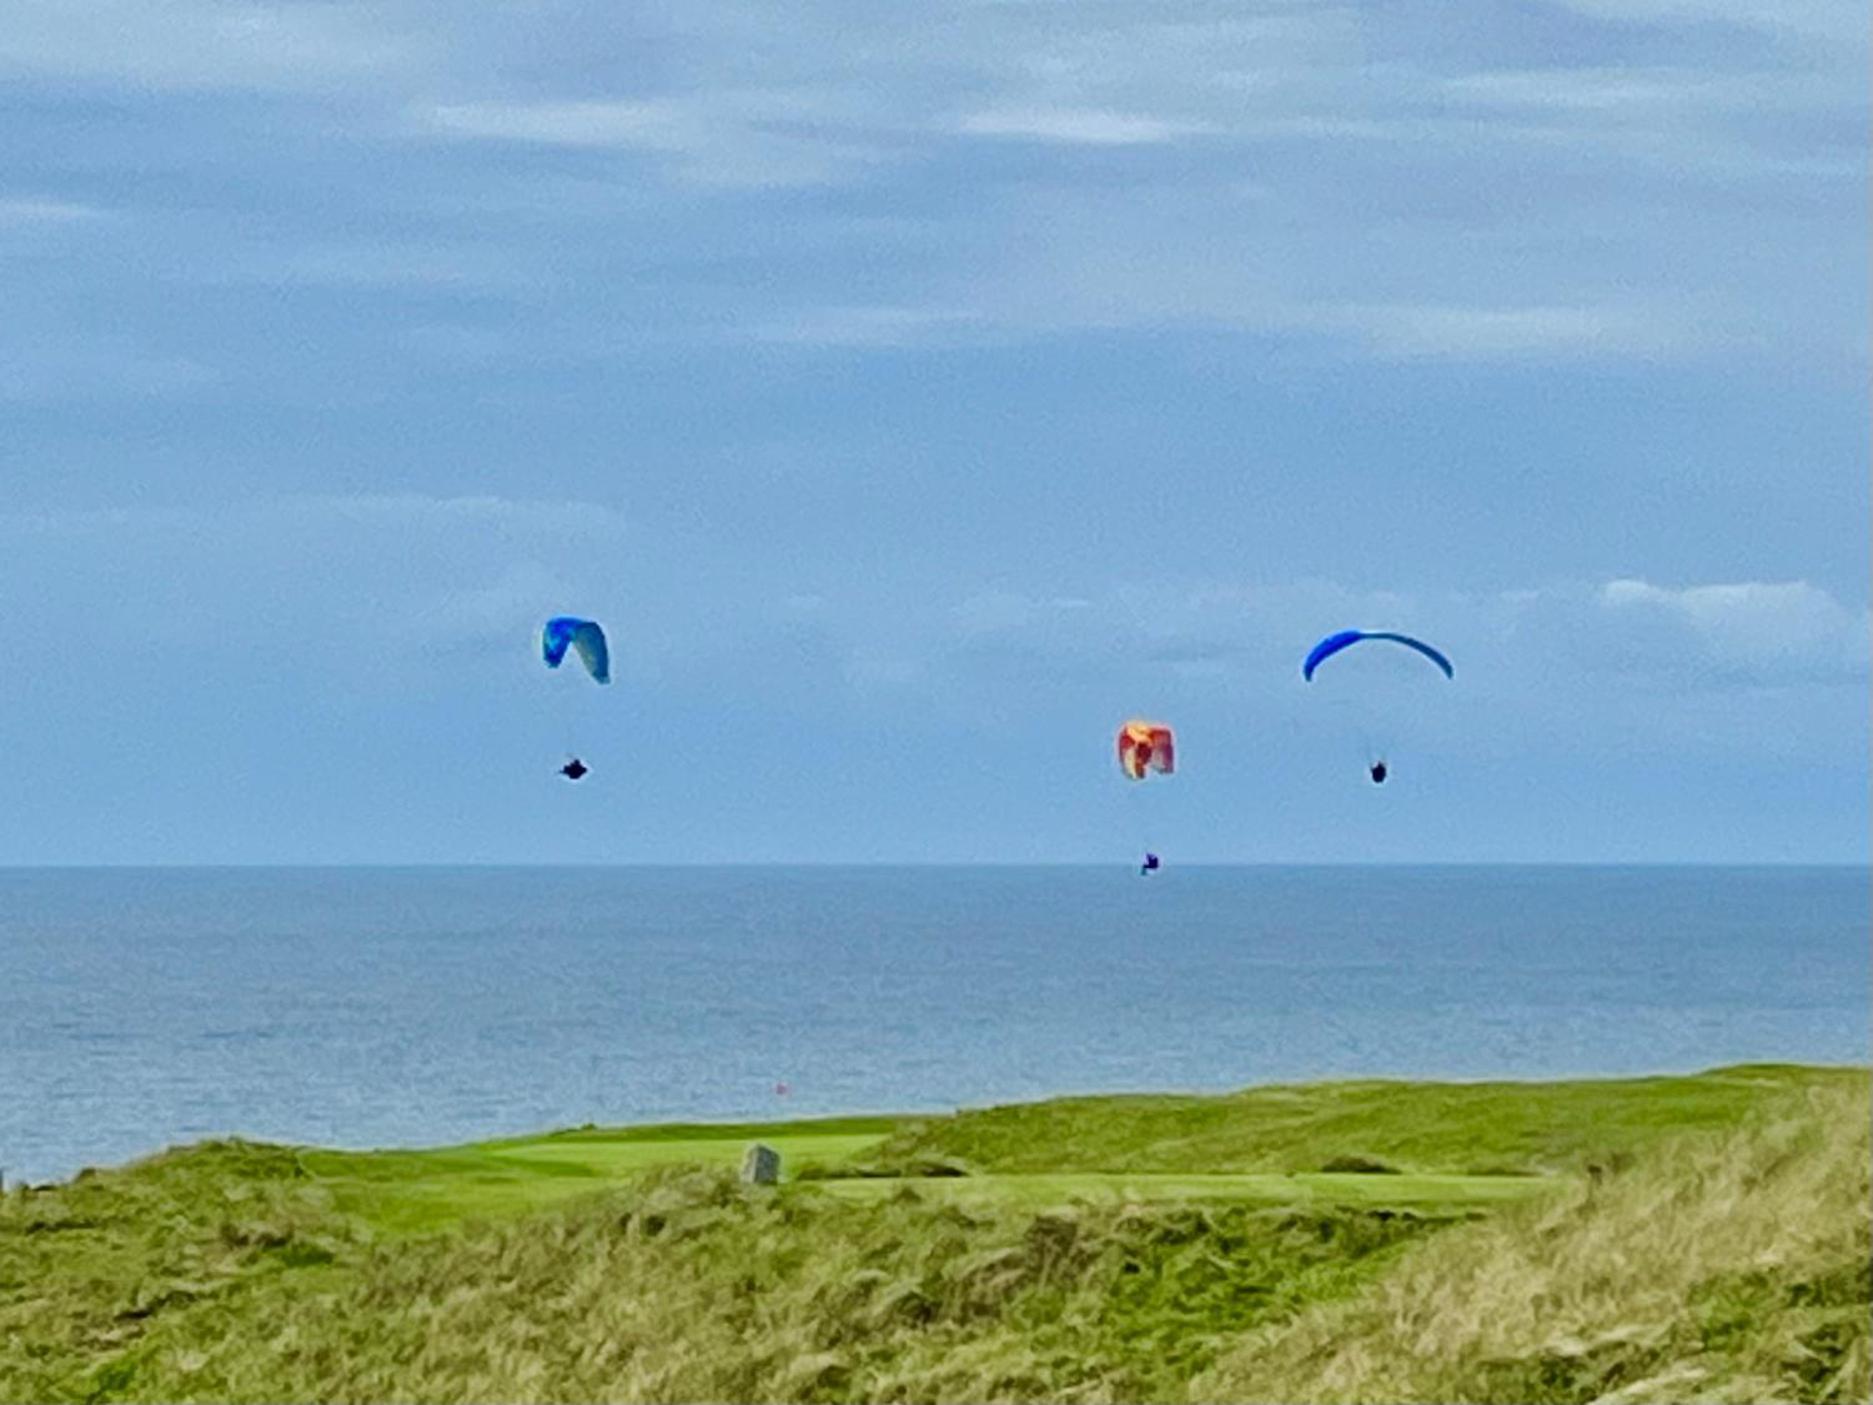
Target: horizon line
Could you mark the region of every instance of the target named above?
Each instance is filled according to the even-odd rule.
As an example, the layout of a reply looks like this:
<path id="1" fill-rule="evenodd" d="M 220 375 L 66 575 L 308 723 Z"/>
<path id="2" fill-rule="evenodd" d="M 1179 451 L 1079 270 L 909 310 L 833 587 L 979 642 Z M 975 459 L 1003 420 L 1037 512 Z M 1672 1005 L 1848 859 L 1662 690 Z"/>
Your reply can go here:
<path id="1" fill-rule="evenodd" d="M 0 873 L 55 871 L 279 871 L 646 870 L 783 869 L 967 870 L 1098 869 L 1130 867 L 1129 862 L 1111 859 L 1009 860 L 854 860 L 726 859 L 722 860 L 550 861 L 502 860 L 343 861 L 63 861 L 28 863 L 0 862 Z M 1177 863 L 1171 871 L 1233 869 L 1367 869 L 1371 868 L 1562 869 L 1834 869 L 1873 870 L 1873 859 L 1665 859 L 1627 860 L 1580 859 L 1546 860 L 1513 859 L 1195 860 Z"/>

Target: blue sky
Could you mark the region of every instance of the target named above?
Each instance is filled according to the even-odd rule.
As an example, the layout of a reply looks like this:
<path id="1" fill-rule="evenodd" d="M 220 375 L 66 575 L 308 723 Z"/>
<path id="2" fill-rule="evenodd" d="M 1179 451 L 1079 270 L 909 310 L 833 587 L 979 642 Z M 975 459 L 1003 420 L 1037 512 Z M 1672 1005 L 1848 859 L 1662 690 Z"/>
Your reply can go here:
<path id="1" fill-rule="evenodd" d="M 745 5 L 14 2 L 0 42 L 0 774 L 0 862 L 1127 860 L 1143 835 L 1175 861 L 1864 861 L 1868 850 L 1867 35 L 1862 5 L 1649 0 L 1487 5 L 978 3 Z M 1454 684 L 1375 661 L 1310 690 L 1297 664 L 1315 637 L 1348 624 L 1420 630 L 1457 658 Z M 619 656 L 614 686 L 580 691 L 537 665 L 537 623 L 560 610 L 602 618 Z M 1113 727 L 1138 712 L 1179 727 L 1181 774 L 1129 795 L 1110 754 Z M 596 768 L 577 788 L 551 774 L 571 746 Z M 1363 780 L 1371 740 L 1395 761 L 1383 791 Z"/>

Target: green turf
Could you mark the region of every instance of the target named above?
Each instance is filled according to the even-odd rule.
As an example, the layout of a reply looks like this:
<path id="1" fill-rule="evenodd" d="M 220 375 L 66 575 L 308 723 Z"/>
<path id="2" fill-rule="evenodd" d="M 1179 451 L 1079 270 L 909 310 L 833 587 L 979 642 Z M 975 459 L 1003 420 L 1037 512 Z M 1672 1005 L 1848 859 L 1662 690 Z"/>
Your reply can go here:
<path id="1" fill-rule="evenodd" d="M 968 1183 L 939 1193 L 975 1201 L 1000 1193 L 1028 1205 L 1119 1193 L 1105 1177 L 1150 1175 L 1140 1193 L 1187 1198 L 1415 1205 L 1485 1203 L 1518 1197 L 1531 1189 L 1530 1176 L 1580 1174 L 1587 1165 L 1615 1166 L 1661 1134 L 1730 1126 L 1767 1098 L 1814 1087 L 1852 1085 L 1861 1071 L 1760 1064 L 1680 1077 L 1561 1082 L 1443 1084 L 1366 1081 L 1266 1087 L 1224 1096 L 1119 1096 L 1063 1099 L 926 1118 L 869 1117 L 782 1122 L 580 1129 L 431 1150 L 363 1152 L 304 1151 L 300 1162 L 331 1189 L 338 1207 L 389 1233 L 427 1233 L 469 1220 L 524 1213 L 603 1189 L 650 1167 L 674 1163 L 733 1166 L 751 1141 L 762 1140 L 781 1152 L 784 1176 L 836 1177 L 841 1170 L 916 1176 L 933 1165 L 969 1170 Z M 1347 1163 L 1410 1174 L 1331 1178 L 1325 1173 Z M 859 1181 L 848 1195 L 879 1194 L 871 1181 Z"/>
<path id="2" fill-rule="evenodd" d="M 699 1125 L 602 1130 L 590 1129 L 432 1150 L 360 1152 L 308 1150 L 300 1153 L 301 1164 L 331 1190 L 339 1209 L 362 1217 L 384 1232 L 411 1233 L 438 1230 L 466 1220 L 522 1213 L 612 1186 L 648 1168 L 675 1163 L 734 1166 L 752 1141 L 760 1140 L 780 1151 L 784 1170 L 806 1164 L 846 1160 L 876 1146 L 895 1124 L 892 1118 L 871 1118 L 765 1124 Z"/>
<path id="3" fill-rule="evenodd" d="M 1374 1162 L 1407 1171 L 1484 1175 L 1577 1172 L 1592 1163 L 1616 1163 L 1667 1133 L 1727 1128 L 1766 1100 L 1811 1088 L 1863 1086 L 1865 1070 L 1751 1064 L 1686 1076 L 1556 1082 L 1429 1083 L 1374 1080 L 1260 1087 L 1225 1096 L 1136 1096 L 1069 1098 L 908 1121 L 872 1155 L 881 1168 L 948 1159 L 996 1172 L 1121 1171 L 1299 1172 L 1327 1169 L 1340 1157 Z"/>

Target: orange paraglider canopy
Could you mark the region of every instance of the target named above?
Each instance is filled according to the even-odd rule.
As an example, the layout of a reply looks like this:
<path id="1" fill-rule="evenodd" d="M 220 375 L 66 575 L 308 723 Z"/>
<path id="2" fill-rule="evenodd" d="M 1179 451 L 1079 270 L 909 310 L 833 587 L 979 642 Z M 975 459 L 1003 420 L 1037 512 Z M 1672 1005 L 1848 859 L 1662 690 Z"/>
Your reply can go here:
<path id="1" fill-rule="evenodd" d="M 1174 738 L 1172 730 L 1167 724 L 1133 718 L 1122 725 L 1117 736 L 1117 752 L 1121 767 L 1132 780 L 1143 780 L 1150 771 L 1168 775 L 1174 772 Z"/>

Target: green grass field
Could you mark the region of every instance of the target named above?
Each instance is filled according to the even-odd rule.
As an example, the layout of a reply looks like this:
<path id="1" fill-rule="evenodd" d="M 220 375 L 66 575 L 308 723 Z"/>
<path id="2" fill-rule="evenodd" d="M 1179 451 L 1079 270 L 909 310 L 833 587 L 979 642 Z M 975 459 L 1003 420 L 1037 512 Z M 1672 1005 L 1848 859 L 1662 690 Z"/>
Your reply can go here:
<path id="1" fill-rule="evenodd" d="M 893 1118 L 866 1118 L 767 1124 L 599 1129 L 502 1140 L 434 1150 L 370 1152 L 302 1151 L 299 1163 L 333 1193 L 338 1208 L 361 1217 L 382 1232 L 418 1233 L 476 1219 L 535 1210 L 620 1183 L 652 1167 L 674 1164 L 733 1167 L 751 1141 L 761 1140 L 781 1151 L 784 1168 L 810 1162 L 840 1162 L 877 1146 L 898 1125 Z"/>
<path id="2" fill-rule="evenodd" d="M 1869 1393 L 1868 1071 L 1755 1065 L 1687 1077 L 1535 1084 L 1334 1083 L 1254 1089 L 1230 1096 L 1078 1098 L 953 1115 L 573 1131 L 429 1150 L 366 1153 L 214 1142 L 0 1198 L 0 1400 L 866 1400 L 1668 1400 L 1865 1400 Z M 779 1149 L 789 1180 L 775 1190 L 739 1186 L 732 1168 L 755 1139 Z"/>

